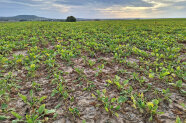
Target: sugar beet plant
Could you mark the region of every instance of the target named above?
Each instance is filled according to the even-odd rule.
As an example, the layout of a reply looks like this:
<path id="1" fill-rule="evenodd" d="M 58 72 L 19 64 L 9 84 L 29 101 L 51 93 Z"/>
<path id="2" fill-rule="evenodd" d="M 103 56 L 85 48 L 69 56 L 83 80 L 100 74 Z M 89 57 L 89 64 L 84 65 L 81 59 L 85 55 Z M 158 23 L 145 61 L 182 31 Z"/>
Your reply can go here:
<path id="1" fill-rule="evenodd" d="M 146 122 L 150 122 L 155 121 L 160 122 L 162 117 L 162 111 L 173 114 L 169 120 L 175 119 L 176 122 L 181 122 L 186 118 L 184 114 L 185 109 L 182 109 L 180 105 L 185 105 L 185 70 L 186 60 L 185 62 L 186 19 L 165 19 L 153 20 L 148 20 L 86 21 L 73 23 L 57 22 L 16 22 L 0 23 L 0 122 L 27 122 L 31 123 L 38 122 L 52 122 L 63 117 L 70 119 L 75 122 L 83 119 L 83 122 L 87 120 L 85 111 L 91 109 L 90 112 L 95 113 L 93 108 L 97 108 L 96 112 L 102 112 L 102 108 L 107 113 L 110 118 L 120 118 L 129 112 L 140 112 L 135 114 Z M 93 102 L 85 101 L 90 98 Z M 97 119 L 95 116 L 92 120 Z"/>

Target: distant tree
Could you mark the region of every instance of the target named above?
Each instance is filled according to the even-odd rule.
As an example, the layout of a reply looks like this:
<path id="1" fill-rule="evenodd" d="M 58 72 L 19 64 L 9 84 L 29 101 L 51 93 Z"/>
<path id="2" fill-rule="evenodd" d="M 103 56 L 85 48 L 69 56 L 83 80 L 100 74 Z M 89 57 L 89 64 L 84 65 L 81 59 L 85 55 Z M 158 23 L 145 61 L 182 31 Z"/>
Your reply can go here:
<path id="1" fill-rule="evenodd" d="M 66 22 L 76 22 L 76 18 L 73 16 L 68 16 L 66 20 Z"/>
<path id="2" fill-rule="evenodd" d="M 96 19 L 93 21 L 100 21 L 100 19 Z"/>
<path id="3" fill-rule="evenodd" d="M 19 22 L 28 21 L 26 19 L 22 19 L 18 21 L 21 21 Z"/>

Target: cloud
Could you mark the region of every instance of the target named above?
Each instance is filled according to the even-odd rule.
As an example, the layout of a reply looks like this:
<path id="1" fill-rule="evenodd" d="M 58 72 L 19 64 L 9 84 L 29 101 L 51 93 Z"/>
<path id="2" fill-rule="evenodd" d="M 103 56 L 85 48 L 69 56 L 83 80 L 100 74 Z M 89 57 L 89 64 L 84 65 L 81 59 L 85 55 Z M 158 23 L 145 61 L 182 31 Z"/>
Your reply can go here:
<path id="1" fill-rule="evenodd" d="M 9 16 L 11 10 L 14 11 L 12 14 L 15 13 L 16 10 L 17 12 L 18 13 L 11 16 L 22 14 L 34 14 L 39 16 L 43 16 L 53 18 L 58 18 L 62 16 L 59 14 L 67 13 L 69 11 L 70 7 L 71 6 L 69 6 L 58 4 L 55 3 L 55 0 L 0 0 L 0 8 L 1 6 L 1 5 L 6 7 L 6 8 L 4 8 L 4 12 L 7 7 L 8 8 L 12 8 L 8 10 L 8 9 L 6 10 L 7 12 L 5 13 L 2 11 L 0 11 L 0 16 L 4 15 L 5 16 Z M 15 7 L 18 6 L 20 7 Z M 67 16 L 66 14 L 65 16 Z M 1 7 L 0 9 L 1 10 Z"/>
<path id="2" fill-rule="evenodd" d="M 114 18 L 149 18 L 167 17 L 172 17 L 170 12 L 175 13 L 177 13 L 180 12 L 180 14 L 179 13 L 177 17 L 182 16 L 184 15 L 182 10 L 181 13 L 180 10 L 181 10 L 185 9 L 186 1 L 184 0 L 175 0 L 177 1 L 171 0 L 143 0 L 143 2 L 145 2 L 151 5 L 152 6 L 125 6 L 119 5 L 108 7 L 101 9 L 97 9 L 106 17 L 110 17 L 110 16 Z M 176 14 L 174 14 L 175 18 L 176 16 Z"/>
<path id="3" fill-rule="evenodd" d="M 5 15 L 12 15 L 25 14 L 23 13 L 29 14 L 33 14 L 38 15 L 55 18 L 63 17 L 64 18 L 69 15 L 73 15 L 77 17 L 84 18 L 139 18 L 166 17 L 185 17 L 186 5 L 186 0 L 0 0 L 0 16 Z"/>
<path id="4" fill-rule="evenodd" d="M 150 6 L 152 5 L 146 2 L 141 1 L 143 0 L 56 0 L 55 2 L 58 4 L 69 5 L 78 6 L 82 6 L 86 5 L 87 6 L 91 6 L 93 5 L 101 7 L 101 6 L 104 7 L 112 6 L 117 5 L 128 6 L 126 5 L 135 6 L 142 6 L 142 7 L 146 6 Z"/>
<path id="5" fill-rule="evenodd" d="M 0 2 L 3 3 L 16 4 L 28 6 L 40 6 L 42 3 L 42 1 L 31 1 L 27 0 L 29 1 L 23 0 L 1 0 Z"/>
<path id="6" fill-rule="evenodd" d="M 44 6 L 40 9 L 45 10 L 59 11 L 61 13 L 65 13 L 69 11 L 71 7 L 63 5 L 52 3 L 48 6 Z"/>

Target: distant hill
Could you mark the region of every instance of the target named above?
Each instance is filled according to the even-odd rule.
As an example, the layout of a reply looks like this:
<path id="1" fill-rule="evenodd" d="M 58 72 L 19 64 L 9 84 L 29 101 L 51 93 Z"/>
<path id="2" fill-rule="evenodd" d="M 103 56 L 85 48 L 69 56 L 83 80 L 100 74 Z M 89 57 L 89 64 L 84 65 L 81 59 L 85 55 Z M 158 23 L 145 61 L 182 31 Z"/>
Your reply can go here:
<path id="1" fill-rule="evenodd" d="M 65 21 L 65 19 L 53 19 L 49 18 L 41 17 L 34 15 L 16 15 L 18 16 L 8 17 L 0 17 L 0 21 Z M 89 19 L 77 18 L 77 22 L 78 21 L 93 20 L 91 19 Z"/>
<path id="2" fill-rule="evenodd" d="M 57 21 L 62 22 L 60 21 L 65 21 L 65 19 L 56 19 L 41 17 L 34 15 L 16 15 L 18 16 L 6 17 L 0 17 L 0 21 Z M 115 18 L 111 19 L 113 18 L 107 19 L 98 19 L 100 18 L 96 19 L 81 18 L 76 18 L 78 22 L 79 21 L 94 21 L 109 20 L 131 20 L 140 19 L 144 19 L 142 18 L 128 18 L 118 19 L 120 18 L 116 19 L 117 18 L 113 19 Z M 150 19 L 149 17 L 148 19 Z"/>
<path id="3" fill-rule="evenodd" d="M 42 17 L 41 17 L 34 15 L 16 15 L 18 16 L 8 17 L 0 17 L 0 21 L 64 21 L 60 19 L 53 19 Z"/>
<path id="4" fill-rule="evenodd" d="M 12 17 L 11 16 L 12 19 L 21 20 L 25 19 L 26 20 L 46 20 L 47 18 L 35 16 L 36 15 L 20 15 Z"/>

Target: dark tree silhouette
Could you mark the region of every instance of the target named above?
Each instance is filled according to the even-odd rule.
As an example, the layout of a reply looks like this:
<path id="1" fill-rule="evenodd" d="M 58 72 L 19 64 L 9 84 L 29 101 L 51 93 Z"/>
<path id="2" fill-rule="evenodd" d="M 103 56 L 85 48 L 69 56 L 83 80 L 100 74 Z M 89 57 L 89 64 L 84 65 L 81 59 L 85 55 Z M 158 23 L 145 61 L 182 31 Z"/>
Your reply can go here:
<path id="1" fill-rule="evenodd" d="M 66 20 L 66 22 L 76 22 L 76 18 L 73 16 L 68 16 Z"/>

